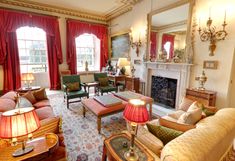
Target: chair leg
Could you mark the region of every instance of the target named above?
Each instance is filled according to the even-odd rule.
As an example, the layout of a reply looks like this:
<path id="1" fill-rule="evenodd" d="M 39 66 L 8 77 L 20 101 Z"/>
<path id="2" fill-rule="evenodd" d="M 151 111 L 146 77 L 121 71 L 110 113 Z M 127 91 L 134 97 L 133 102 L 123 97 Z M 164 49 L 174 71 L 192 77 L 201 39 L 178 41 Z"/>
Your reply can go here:
<path id="1" fill-rule="evenodd" d="M 67 97 L 66 101 L 67 99 L 67 109 L 69 109 L 69 99 Z"/>

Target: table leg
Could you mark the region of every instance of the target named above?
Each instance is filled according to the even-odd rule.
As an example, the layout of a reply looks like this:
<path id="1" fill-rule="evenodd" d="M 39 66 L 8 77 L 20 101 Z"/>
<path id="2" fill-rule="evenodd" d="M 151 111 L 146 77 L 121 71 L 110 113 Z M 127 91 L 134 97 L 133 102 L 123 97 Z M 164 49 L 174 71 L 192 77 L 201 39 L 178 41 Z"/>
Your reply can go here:
<path id="1" fill-rule="evenodd" d="M 83 105 L 83 115 L 85 118 L 86 111 L 85 107 Z"/>
<path id="2" fill-rule="evenodd" d="M 98 116 L 97 119 L 97 129 L 99 134 L 100 134 L 101 128 L 101 117 Z"/>
<path id="3" fill-rule="evenodd" d="M 152 120 L 152 103 L 149 103 L 149 120 Z"/>
<path id="4" fill-rule="evenodd" d="M 107 159 L 107 152 L 105 144 L 103 146 L 103 150 L 102 161 L 106 161 Z"/>

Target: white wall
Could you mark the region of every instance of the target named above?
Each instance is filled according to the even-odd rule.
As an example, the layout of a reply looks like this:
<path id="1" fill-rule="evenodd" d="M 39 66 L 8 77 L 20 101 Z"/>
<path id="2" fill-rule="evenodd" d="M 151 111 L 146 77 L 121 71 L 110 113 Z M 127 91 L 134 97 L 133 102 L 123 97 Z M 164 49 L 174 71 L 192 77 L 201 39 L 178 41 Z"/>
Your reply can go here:
<path id="1" fill-rule="evenodd" d="M 218 0 L 198 0 L 196 7 L 197 12 L 195 16 L 197 17 L 201 17 L 201 26 L 203 23 L 204 27 L 207 19 L 208 19 L 209 11 L 210 6 L 211 8 L 211 16 L 213 20 L 213 24 L 217 27 L 217 30 L 222 28 L 221 24 L 223 23 L 224 15 L 224 11 L 226 7 L 227 13 L 227 22 L 228 24 L 226 28 L 228 35 L 225 40 L 217 43 L 217 47 L 215 52 L 215 56 L 211 57 L 208 51 L 209 42 L 203 42 L 199 39 L 199 35 L 197 32 L 196 35 L 194 61 L 195 65 L 192 71 L 190 86 L 193 87 L 197 86 L 198 82 L 195 81 L 195 76 L 199 76 L 202 72 L 203 60 L 219 60 L 219 65 L 217 70 L 213 70 L 205 69 L 205 72 L 208 78 L 208 80 L 205 85 L 206 88 L 217 92 L 217 99 L 216 104 L 219 108 L 228 107 L 229 105 L 229 95 L 228 97 L 229 90 L 230 78 L 232 66 L 232 62 L 234 50 L 235 40 L 235 31 L 234 29 L 235 25 L 235 21 L 231 21 L 235 19 L 235 10 L 230 9 L 235 7 L 235 0 L 222 0 L 224 1 Z"/>
<path id="2" fill-rule="evenodd" d="M 195 81 L 195 77 L 201 74 L 204 60 L 219 60 L 219 66 L 217 70 L 211 70 L 207 69 L 205 70 L 208 80 L 205 85 L 206 89 L 210 90 L 217 91 L 217 97 L 216 106 L 220 108 L 227 107 L 230 98 L 228 95 L 230 80 L 232 65 L 233 51 L 235 43 L 235 21 L 231 21 L 235 19 L 235 11 L 230 8 L 235 8 L 235 0 L 196 0 L 196 12 L 193 17 L 201 15 L 201 23 L 205 24 L 209 14 L 209 9 L 211 6 L 211 13 L 213 21 L 213 24 L 218 25 L 217 29 L 221 29 L 221 26 L 224 15 L 224 9 L 227 8 L 227 20 L 228 26 L 225 28 L 228 33 L 226 40 L 218 42 L 216 51 L 215 56 L 211 57 L 209 56 L 208 49 L 209 43 L 200 41 L 197 31 L 196 34 L 194 61 L 194 66 L 191 73 L 190 80 L 190 87 L 197 87 L 199 83 Z M 130 29 L 132 27 L 135 31 L 139 28 L 147 28 L 147 15 L 151 10 L 150 1 L 143 1 L 136 5 L 132 11 L 121 16 L 111 21 L 111 24 L 117 24 L 119 25 L 111 29 L 112 35 L 121 31 Z M 177 1 L 173 0 L 154 0 L 153 10 L 157 9 Z M 147 72 L 144 65 L 139 65 L 141 66 L 136 66 L 136 75 L 144 79 Z M 146 49 L 146 43 L 141 49 L 141 54 L 138 59 L 143 60 L 143 56 Z M 135 52 L 131 49 L 131 60 L 137 59 Z M 145 37 L 141 38 L 146 41 Z"/>

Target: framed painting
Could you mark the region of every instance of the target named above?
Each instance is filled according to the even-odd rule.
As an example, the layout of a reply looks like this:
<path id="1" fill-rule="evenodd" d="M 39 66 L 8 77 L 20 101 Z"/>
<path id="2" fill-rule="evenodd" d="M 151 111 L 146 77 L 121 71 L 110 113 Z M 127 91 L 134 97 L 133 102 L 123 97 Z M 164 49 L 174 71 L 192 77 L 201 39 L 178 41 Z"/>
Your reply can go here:
<path id="1" fill-rule="evenodd" d="M 120 34 L 116 34 L 111 36 L 111 41 L 110 45 L 111 45 L 110 47 L 111 59 L 116 60 L 119 58 L 127 58 L 129 57 L 130 47 L 130 41 L 129 32 L 123 32 Z"/>
<path id="2" fill-rule="evenodd" d="M 218 61 L 207 61 L 207 60 L 203 62 L 203 68 L 206 69 L 217 69 L 218 67 Z"/>

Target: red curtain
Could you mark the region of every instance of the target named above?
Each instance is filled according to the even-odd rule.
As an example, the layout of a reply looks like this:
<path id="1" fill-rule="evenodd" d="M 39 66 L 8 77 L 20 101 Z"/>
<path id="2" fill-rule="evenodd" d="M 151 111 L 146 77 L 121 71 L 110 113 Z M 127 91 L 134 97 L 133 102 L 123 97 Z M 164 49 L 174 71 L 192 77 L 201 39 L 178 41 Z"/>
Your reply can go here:
<path id="1" fill-rule="evenodd" d="M 92 24 L 75 20 L 67 20 L 67 56 L 66 54 L 67 63 L 71 72 L 71 74 L 77 74 L 76 49 L 75 38 L 85 33 L 97 35 L 96 36 L 99 40 L 100 38 L 100 69 L 105 66 L 108 59 L 108 30 L 106 26 L 97 24 Z"/>
<path id="2" fill-rule="evenodd" d="M 170 51 L 169 54 L 170 52 L 169 58 L 173 58 L 174 50 L 174 40 L 175 36 L 173 35 L 167 34 L 163 34 L 162 37 L 162 49 L 164 49 L 164 45 L 166 42 L 170 42 Z"/>
<path id="3" fill-rule="evenodd" d="M 151 44 L 150 49 L 150 58 L 156 58 L 157 52 L 157 33 L 155 32 L 151 32 L 150 37 Z"/>
<path id="4" fill-rule="evenodd" d="M 57 18 L 53 17 L 45 16 L 34 15 L 27 13 L 18 12 L 1 9 L 0 12 L 0 27 L 1 31 L 0 36 L 0 62 L 3 66 L 4 74 L 4 91 L 14 90 L 20 87 L 21 83 L 20 82 L 20 70 L 18 50 L 17 44 L 16 31 L 19 27 L 28 26 L 33 27 L 37 27 L 43 29 L 46 33 L 47 37 L 48 53 L 49 69 L 50 83 L 50 89 L 59 89 L 60 87 L 59 71 L 58 64 L 62 63 L 62 54 L 60 37 L 59 28 L 59 24 Z M 49 59 L 53 58 L 53 60 L 49 60 Z M 53 72 L 50 70 L 53 69 Z"/>

